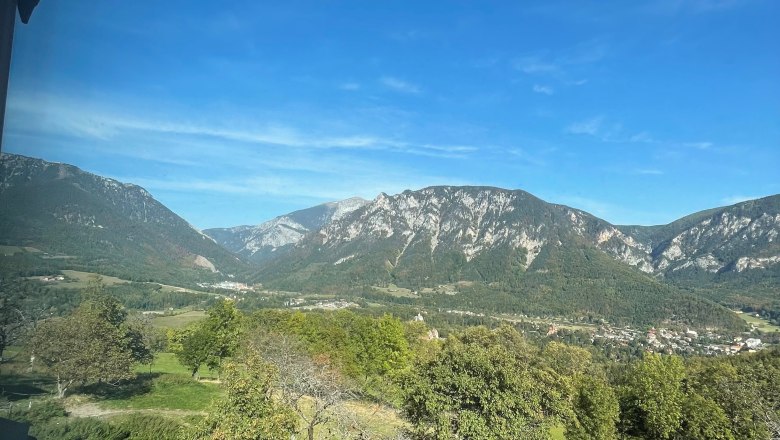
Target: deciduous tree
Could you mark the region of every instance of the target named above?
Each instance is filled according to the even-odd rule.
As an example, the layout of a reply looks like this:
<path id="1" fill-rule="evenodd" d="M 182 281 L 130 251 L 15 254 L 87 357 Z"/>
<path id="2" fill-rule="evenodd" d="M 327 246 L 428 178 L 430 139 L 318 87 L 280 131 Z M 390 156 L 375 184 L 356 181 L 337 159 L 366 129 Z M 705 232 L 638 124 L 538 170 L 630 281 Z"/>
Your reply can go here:
<path id="1" fill-rule="evenodd" d="M 51 319 L 39 325 L 31 341 L 31 350 L 37 364 L 42 364 L 57 379 L 58 397 L 62 398 L 74 383 L 85 383 L 95 381 L 112 382 L 132 377 L 133 354 L 125 333 L 89 308 L 84 307 L 78 309 L 68 317 Z"/>
<path id="2" fill-rule="evenodd" d="M 412 436 L 421 439 L 454 439 L 459 438 L 500 439 L 519 438 L 528 439 L 547 438 L 550 426 L 555 422 L 563 404 L 557 395 L 546 388 L 546 383 L 554 380 L 554 373 L 545 370 L 534 363 L 534 354 L 522 352 L 525 346 L 521 336 L 512 328 L 504 327 L 494 331 L 483 328 L 472 328 L 447 339 L 438 353 L 417 362 L 410 374 L 402 381 L 404 390 L 403 412 L 412 425 Z"/>
<path id="3" fill-rule="evenodd" d="M 623 431 L 629 434 L 651 439 L 669 439 L 680 427 L 683 414 L 683 405 L 685 394 L 683 388 L 683 380 L 685 376 L 685 370 L 680 358 L 676 356 L 664 356 L 657 354 L 646 354 L 643 359 L 635 363 L 628 373 L 624 388 L 622 415 Z"/>
<path id="4" fill-rule="evenodd" d="M 331 365 L 327 356 L 320 355 L 313 358 L 306 353 L 300 341 L 292 336 L 274 333 L 258 335 L 253 339 L 252 348 L 260 353 L 264 359 L 274 366 L 279 371 L 278 386 L 282 401 L 289 405 L 303 422 L 306 427 L 306 435 L 309 440 L 314 440 L 317 427 L 332 421 L 339 425 L 344 425 L 340 406 L 352 395 L 344 379 Z"/>
<path id="5" fill-rule="evenodd" d="M 204 363 L 213 370 L 218 369 L 224 359 L 233 355 L 239 344 L 239 336 L 241 329 L 241 314 L 236 308 L 232 301 L 223 300 L 218 302 L 207 311 L 207 318 L 194 324 L 174 337 L 174 345 L 175 353 L 180 363 L 190 369 L 193 377 L 197 377 L 201 367 Z"/>
<path id="6" fill-rule="evenodd" d="M 296 430 L 297 418 L 291 409 L 273 398 L 272 388 L 276 374 L 275 368 L 261 359 L 258 354 L 250 351 L 243 359 L 227 362 L 223 370 L 223 381 L 226 391 L 226 396 L 217 402 L 197 429 L 192 438 L 200 440 L 253 440 L 258 439 L 277 440 L 288 440 Z"/>

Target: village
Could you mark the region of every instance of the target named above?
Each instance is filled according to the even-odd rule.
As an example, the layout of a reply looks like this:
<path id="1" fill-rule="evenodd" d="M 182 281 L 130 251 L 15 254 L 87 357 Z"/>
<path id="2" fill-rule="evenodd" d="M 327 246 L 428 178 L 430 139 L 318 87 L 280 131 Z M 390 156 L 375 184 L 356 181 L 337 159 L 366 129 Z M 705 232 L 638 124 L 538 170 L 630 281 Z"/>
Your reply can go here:
<path id="1" fill-rule="evenodd" d="M 728 336 L 709 331 L 701 335 L 696 331 L 689 329 L 682 331 L 659 328 L 652 328 L 645 332 L 627 327 L 614 327 L 607 325 L 602 325 L 592 334 L 593 341 L 598 339 L 615 342 L 620 345 L 636 344 L 650 352 L 673 354 L 722 355 L 732 355 L 742 352 L 753 352 L 764 349 L 767 345 L 758 337 Z M 555 326 L 551 326 L 550 331 L 555 331 Z"/>

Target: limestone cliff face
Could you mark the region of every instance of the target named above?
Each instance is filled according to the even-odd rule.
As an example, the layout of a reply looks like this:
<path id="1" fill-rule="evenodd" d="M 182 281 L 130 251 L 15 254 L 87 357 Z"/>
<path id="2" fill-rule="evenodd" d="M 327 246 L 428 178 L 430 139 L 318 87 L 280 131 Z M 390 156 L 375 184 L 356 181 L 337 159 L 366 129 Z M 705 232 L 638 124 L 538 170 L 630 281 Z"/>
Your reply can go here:
<path id="1" fill-rule="evenodd" d="M 687 276 L 710 277 L 733 275 L 749 271 L 776 271 L 780 262 L 780 243 L 777 238 L 780 233 L 780 196 L 777 195 L 698 213 L 661 227 L 622 227 L 630 230 L 645 247 L 650 249 L 653 272 L 661 276 L 673 278 L 683 278 Z"/>

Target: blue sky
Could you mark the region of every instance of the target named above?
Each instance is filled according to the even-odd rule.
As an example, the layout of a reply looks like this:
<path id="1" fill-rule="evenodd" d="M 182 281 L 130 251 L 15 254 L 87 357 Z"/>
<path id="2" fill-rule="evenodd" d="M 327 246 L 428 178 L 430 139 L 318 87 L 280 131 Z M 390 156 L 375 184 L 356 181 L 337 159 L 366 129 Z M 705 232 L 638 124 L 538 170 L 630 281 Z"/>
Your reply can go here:
<path id="1" fill-rule="evenodd" d="M 314 204 L 356 196 L 367 198 L 440 184 L 488 185 L 528 191 L 546 200 L 578 207 L 617 224 L 662 224 L 695 211 L 780 192 L 780 58 L 778 54 L 780 3 L 772 0 L 703 0 L 484 2 L 373 2 L 139 1 L 109 2 L 43 0 L 28 25 L 16 27 L 3 150 L 73 164 L 86 170 L 143 186 L 164 204 L 200 228 L 252 224 Z"/>

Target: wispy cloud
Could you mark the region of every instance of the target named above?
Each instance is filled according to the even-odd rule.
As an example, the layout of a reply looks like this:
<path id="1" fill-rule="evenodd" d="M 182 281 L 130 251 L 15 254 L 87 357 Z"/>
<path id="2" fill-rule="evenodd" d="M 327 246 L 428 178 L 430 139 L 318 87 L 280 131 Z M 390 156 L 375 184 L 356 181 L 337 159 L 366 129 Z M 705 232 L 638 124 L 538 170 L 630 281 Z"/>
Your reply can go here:
<path id="1" fill-rule="evenodd" d="M 665 174 L 664 171 L 658 169 L 644 168 L 639 168 L 634 170 L 633 169 L 633 173 L 639 175 L 661 175 Z"/>
<path id="2" fill-rule="evenodd" d="M 478 146 L 458 144 L 437 144 L 410 141 L 377 134 L 330 133 L 320 130 L 303 128 L 281 123 L 255 123 L 241 124 L 232 122 L 224 118 L 202 122 L 150 118 L 137 114 L 127 114 L 109 109 L 92 107 L 87 103 L 54 96 L 21 98 L 16 95 L 9 103 L 10 122 L 8 131 L 33 131 L 104 140 L 131 134 L 155 134 L 175 136 L 190 136 L 195 138 L 313 150 L 333 149 L 346 150 L 373 150 L 433 157 L 461 158 L 479 150 Z"/>
<path id="3" fill-rule="evenodd" d="M 693 148 L 701 150 L 705 150 L 709 149 L 713 146 L 713 142 L 684 142 L 680 144 L 684 147 Z"/>
<path id="4" fill-rule="evenodd" d="M 515 60 L 513 64 L 516 69 L 528 74 L 550 74 L 560 72 L 560 68 L 556 63 L 544 61 L 539 58 L 540 57 L 532 56 L 530 57 L 523 57 Z"/>
<path id="5" fill-rule="evenodd" d="M 621 123 L 607 120 L 604 116 L 600 115 L 572 123 L 565 128 L 564 131 L 571 134 L 591 136 L 596 138 L 603 142 L 612 143 L 639 144 L 648 144 L 678 148 L 682 147 L 688 149 L 707 150 L 714 146 L 714 143 L 707 141 L 700 141 L 694 142 L 658 139 L 652 136 L 649 132 L 645 131 L 635 132 L 625 129 Z"/>
<path id="6" fill-rule="evenodd" d="M 606 42 L 601 39 L 584 41 L 568 49 L 562 50 L 556 54 L 537 53 L 518 57 L 512 63 L 515 69 L 527 75 L 539 76 L 552 78 L 567 86 L 579 86 L 587 83 L 588 79 L 581 76 L 588 71 L 586 67 L 592 64 L 597 63 L 608 57 L 610 50 Z"/>
<path id="7" fill-rule="evenodd" d="M 544 94 L 548 95 L 552 95 L 554 94 L 554 90 L 552 87 L 543 85 L 535 84 L 533 87 L 533 91 L 536 93 Z"/>
<path id="8" fill-rule="evenodd" d="M 511 148 L 506 150 L 510 155 L 516 158 L 520 161 L 528 165 L 536 167 L 543 167 L 547 165 L 547 162 L 539 155 L 530 153 L 524 149 L 515 147 L 517 148 Z"/>
<path id="9" fill-rule="evenodd" d="M 384 76 L 379 79 L 381 84 L 387 88 L 398 92 L 410 94 L 418 94 L 422 91 L 420 87 L 414 84 L 404 80 L 395 77 L 389 76 Z"/>
<path id="10" fill-rule="evenodd" d="M 586 135 L 595 136 L 599 134 L 602 128 L 602 125 L 604 121 L 604 116 L 598 116 L 589 119 L 573 123 L 568 126 L 565 131 L 569 133 L 574 134 Z"/>
<path id="11" fill-rule="evenodd" d="M 134 176 L 110 176 L 120 181 L 134 183 L 153 192 L 205 193 L 231 195 L 262 196 L 277 198 L 292 198 L 316 200 L 340 200 L 357 196 L 371 200 L 381 192 L 393 194 L 409 189 L 417 189 L 434 185 L 469 185 L 473 182 L 451 177 L 418 175 L 412 176 L 391 168 L 380 170 L 367 170 L 347 176 L 335 176 L 319 180 L 318 184 L 312 185 L 310 180 L 292 176 L 278 174 L 237 178 L 206 179 L 186 177 L 158 178 L 149 178 Z"/>
<path id="12" fill-rule="evenodd" d="M 361 84 L 356 82 L 346 82 L 339 84 L 339 88 L 343 90 L 350 91 L 356 91 L 361 89 Z"/>
<path id="13" fill-rule="evenodd" d="M 704 14 L 709 13 L 722 12 L 745 6 L 756 2 L 753 0 L 657 0 L 644 4 L 641 11 L 653 14 L 671 15 L 684 14 Z"/>

